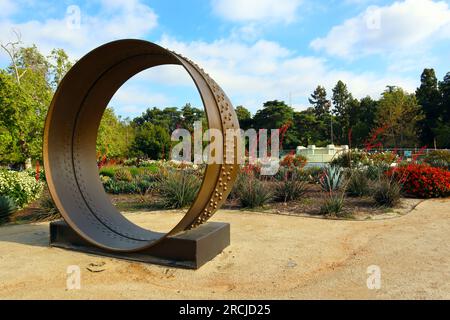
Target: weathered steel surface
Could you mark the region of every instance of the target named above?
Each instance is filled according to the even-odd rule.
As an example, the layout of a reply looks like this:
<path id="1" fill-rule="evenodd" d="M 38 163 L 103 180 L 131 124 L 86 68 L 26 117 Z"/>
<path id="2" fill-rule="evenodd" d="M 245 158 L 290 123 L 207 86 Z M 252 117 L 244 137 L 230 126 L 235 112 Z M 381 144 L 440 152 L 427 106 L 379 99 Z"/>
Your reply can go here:
<path id="1" fill-rule="evenodd" d="M 46 176 L 50 192 L 65 221 L 84 239 L 102 249 L 119 252 L 134 252 L 149 248 L 168 236 L 196 227 L 208 220 L 226 199 L 236 178 L 238 169 L 236 150 L 234 145 L 234 161 L 230 164 L 209 164 L 196 199 L 186 214 L 172 230 L 165 234 L 144 229 L 132 223 L 116 210 L 105 193 L 99 177 L 96 159 L 96 141 L 98 128 L 104 111 L 116 91 L 130 78 L 141 71 L 156 66 L 170 64 L 181 65 L 190 75 L 197 87 L 204 105 L 209 127 L 221 130 L 224 136 L 227 129 L 239 129 L 237 117 L 230 101 L 218 84 L 195 63 L 183 56 L 146 41 L 129 39 L 111 42 L 93 50 L 76 63 L 63 79 L 55 94 L 46 119 L 44 138 L 44 157 Z M 226 143 L 225 136 L 221 155 L 226 156 Z"/>

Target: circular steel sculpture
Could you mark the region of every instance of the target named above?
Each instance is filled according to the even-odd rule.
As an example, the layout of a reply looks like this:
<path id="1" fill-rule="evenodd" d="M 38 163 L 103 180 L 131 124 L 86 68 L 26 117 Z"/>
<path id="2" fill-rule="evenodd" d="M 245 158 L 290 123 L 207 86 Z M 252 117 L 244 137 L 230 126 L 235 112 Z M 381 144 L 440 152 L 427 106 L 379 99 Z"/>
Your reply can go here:
<path id="1" fill-rule="evenodd" d="M 156 66 L 170 64 L 181 65 L 191 76 L 201 96 L 205 109 L 209 127 L 221 130 L 224 137 L 223 149 L 222 153 L 225 157 L 226 144 L 225 133 L 227 129 L 239 129 L 238 121 L 230 101 L 216 82 L 192 61 L 181 55 L 152 43 L 140 40 L 119 40 L 104 45 L 90 52 L 75 64 L 63 79 L 54 96 L 46 119 L 44 139 L 44 157 L 46 177 L 51 195 L 66 222 L 82 237 L 89 242 L 103 249 L 119 252 L 135 252 L 149 248 L 168 236 L 193 228 L 207 221 L 226 199 L 236 178 L 238 169 L 235 145 L 233 163 L 208 164 L 205 170 L 205 175 L 195 201 L 184 216 L 172 230 L 165 234 L 144 229 L 130 222 L 113 206 L 105 192 L 99 177 L 96 159 L 96 141 L 98 128 L 104 111 L 116 91 L 130 78 L 141 71 Z"/>

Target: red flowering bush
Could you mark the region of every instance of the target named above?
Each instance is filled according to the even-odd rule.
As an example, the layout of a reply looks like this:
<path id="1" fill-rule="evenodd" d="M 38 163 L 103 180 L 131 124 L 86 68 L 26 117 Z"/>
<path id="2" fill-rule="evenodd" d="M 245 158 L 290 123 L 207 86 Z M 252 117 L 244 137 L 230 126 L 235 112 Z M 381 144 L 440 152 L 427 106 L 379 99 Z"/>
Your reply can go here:
<path id="1" fill-rule="evenodd" d="M 403 192 L 409 195 L 415 196 L 423 198 L 445 197 L 450 195 L 450 171 L 439 168 L 435 168 L 424 164 L 411 164 L 388 170 L 388 175 L 393 176 L 398 180 L 402 187 Z"/>
<path id="2" fill-rule="evenodd" d="M 250 164 L 246 164 L 240 168 L 242 169 L 240 170 L 242 174 L 250 175 L 251 174 L 256 175 L 254 176 L 259 177 L 261 172 L 261 166 L 259 165 Z"/>
<path id="3" fill-rule="evenodd" d="M 281 160 L 280 165 L 284 167 L 291 167 L 302 168 L 306 165 L 307 161 L 307 158 L 301 155 L 298 155 L 288 154 Z"/>

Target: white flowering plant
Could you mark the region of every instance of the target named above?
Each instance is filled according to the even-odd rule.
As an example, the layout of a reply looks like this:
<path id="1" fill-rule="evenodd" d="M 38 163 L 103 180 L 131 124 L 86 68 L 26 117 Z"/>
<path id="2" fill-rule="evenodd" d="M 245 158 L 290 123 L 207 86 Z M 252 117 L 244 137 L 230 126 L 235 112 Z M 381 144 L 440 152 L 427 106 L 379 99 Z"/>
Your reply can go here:
<path id="1" fill-rule="evenodd" d="M 16 205 L 20 208 L 22 208 L 33 201 L 38 199 L 40 197 L 43 190 L 43 183 L 38 181 L 33 177 L 26 172 L 20 172 L 8 170 L 0 170 L 0 195 L 8 196 L 15 201 Z"/>

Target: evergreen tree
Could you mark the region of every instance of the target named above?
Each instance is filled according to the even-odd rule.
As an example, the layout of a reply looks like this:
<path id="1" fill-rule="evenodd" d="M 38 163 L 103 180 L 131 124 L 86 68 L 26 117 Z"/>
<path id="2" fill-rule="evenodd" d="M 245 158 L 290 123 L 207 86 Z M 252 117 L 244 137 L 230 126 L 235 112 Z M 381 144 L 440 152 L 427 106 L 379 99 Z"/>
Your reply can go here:
<path id="1" fill-rule="evenodd" d="M 354 102 L 352 96 L 348 91 L 347 87 L 340 79 L 332 90 L 333 94 L 332 96 L 333 106 L 333 112 L 336 117 L 337 122 L 337 126 L 339 129 L 339 131 L 336 130 L 338 138 L 340 143 L 349 143 L 347 138 L 350 127 L 350 114 L 351 102 Z"/>
<path id="2" fill-rule="evenodd" d="M 421 131 L 421 138 L 422 144 L 429 146 L 434 146 L 435 142 L 435 133 L 438 123 L 440 111 L 440 93 L 438 87 L 438 83 L 434 69 L 424 69 L 424 70 L 421 76 L 421 85 L 416 91 L 416 97 L 418 102 L 421 107 L 425 117 L 420 123 Z"/>
<path id="3" fill-rule="evenodd" d="M 322 118 L 330 112 L 330 102 L 327 98 L 327 94 L 325 88 L 319 85 L 311 95 L 311 98 L 308 99 L 310 104 L 314 107 L 315 116 L 319 118 Z"/>
<path id="4" fill-rule="evenodd" d="M 441 99 L 440 108 L 440 112 L 442 119 L 443 122 L 448 124 L 450 121 L 450 72 L 448 72 L 444 77 L 443 82 L 442 80 L 439 84 L 439 88 Z"/>
<path id="5" fill-rule="evenodd" d="M 440 148 L 450 148 L 450 71 L 445 75 L 444 80 L 439 83 L 439 87 L 440 95 L 441 99 L 439 107 L 440 118 L 435 131 L 437 146 Z"/>
<path id="6" fill-rule="evenodd" d="M 163 126 L 155 125 L 149 122 L 145 122 L 143 125 L 138 127 L 137 129 L 135 138 L 131 146 L 131 154 L 137 157 L 141 157 L 148 158 L 155 160 L 162 159 L 168 159 L 169 155 L 170 155 L 171 139 L 169 132 Z"/>
<path id="7" fill-rule="evenodd" d="M 288 128 L 288 131 L 284 133 L 284 138 L 280 147 L 281 148 L 291 149 L 296 147 L 296 139 L 293 131 L 292 130 L 292 125 L 294 113 L 294 110 L 283 101 L 274 100 L 272 101 L 268 101 L 263 104 L 263 108 L 257 111 L 253 119 L 254 126 L 257 131 L 260 129 L 268 129 L 266 130 Z M 270 132 L 267 133 L 270 135 Z"/>
<path id="8" fill-rule="evenodd" d="M 202 121 L 205 116 L 204 111 L 200 109 L 193 107 L 192 107 L 190 103 L 187 103 L 181 110 L 182 119 L 183 119 L 182 123 L 182 127 L 190 131 L 193 131 L 194 126 L 194 122 L 198 121 Z"/>
<path id="9" fill-rule="evenodd" d="M 307 145 L 325 146 L 329 138 L 329 127 L 323 120 L 319 119 L 315 116 L 315 111 L 313 108 L 309 108 L 306 110 L 294 113 L 294 121 L 292 130 L 294 131 L 296 136 L 297 146 L 309 146 Z"/>
<path id="10" fill-rule="evenodd" d="M 369 139 L 370 133 L 375 127 L 375 121 L 377 112 L 378 102 L 367 96 L 359 101 L 358 106 L 359 104 L 358 110 L 353 110 L 351 118 L 355 117 L 353 118 L 356 120 L 351 120 L 352 136 L 352 146 L 357 147 L 363 146 L 364 142 L 365 142 Z"/>
<path id="11" fill-rule="evenodd" d="M 268 101 L 263 104 L 263 108 L 257 111 L 253 119 L 255 125 L 257 129 L 280 129 L 285 125 L 293 120 L 293 114 L 294 112 L 292 108 L 286 105 L 284 101 L 272 100 L 274 101 Z"/>

